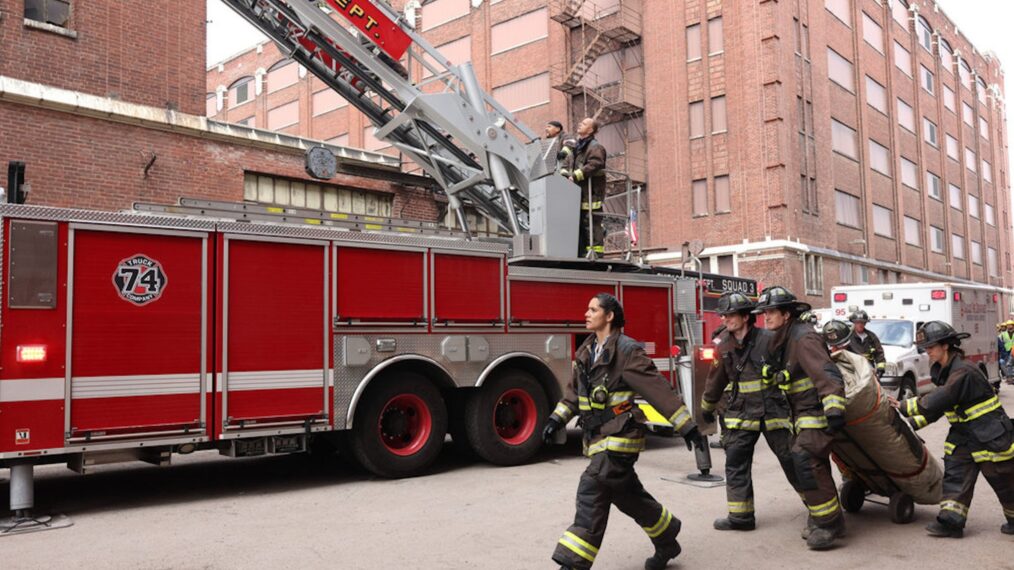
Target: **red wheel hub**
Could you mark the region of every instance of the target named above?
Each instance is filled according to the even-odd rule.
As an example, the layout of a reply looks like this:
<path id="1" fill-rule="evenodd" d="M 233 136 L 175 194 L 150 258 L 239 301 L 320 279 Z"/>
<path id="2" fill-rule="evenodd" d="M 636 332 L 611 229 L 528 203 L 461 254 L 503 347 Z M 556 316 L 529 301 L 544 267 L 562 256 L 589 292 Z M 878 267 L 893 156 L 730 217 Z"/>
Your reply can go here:
<path id="1" fill-rule="evenodd" d="M 500 438 L 510 445 L 520 445 L 526 442 L 532 435 L 535 430 L 537 421 L 537 412 L 534 400 L 529 393 L 521 389 L 514 388 L 506 391 L 499 397 L 495 405 L 493 417 L 495 429 Z"/>
<path id="2" fill-rule="evenodd" d="M 425 444 L 429 438 L 432 431 L 432 416 L 429 408 L 421 398 L 413 394 L 400 394 L 390 399 L 381 412 L 378 424 L 378 431 L 381 440 L 388 451 L 398 456 L 408 456 L 417 453 Z"/>

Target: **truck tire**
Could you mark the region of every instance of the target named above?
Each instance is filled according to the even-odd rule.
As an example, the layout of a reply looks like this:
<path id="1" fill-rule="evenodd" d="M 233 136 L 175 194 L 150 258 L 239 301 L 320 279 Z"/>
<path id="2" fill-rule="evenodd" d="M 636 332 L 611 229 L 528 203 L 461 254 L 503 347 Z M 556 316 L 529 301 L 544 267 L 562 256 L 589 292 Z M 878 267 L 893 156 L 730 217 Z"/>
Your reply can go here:
<path id="1" fill-rule="evenodd" d="M 447 430 L 447 409 L 438 389 L 424 377 L 416 373 L 400 372 L 375 379 L 376 385 L 368 391 L 355 416 L 350 439 L 351 448 L 356 459 L 367 470 L 382 477 L 395 478 L 409 477 L 421 473 L 435 461 L 441 450 Z"/>
<path id="2" fill-rule="evenodd" d="M 902 492 L 896 492 L 889 497 L 889 509 L 891 520 L 896 524 L 906 524 L 911 522 L 914 518 L 914 501 L 910 496 Z"/>
<path id="3" fill-rule="evenodd" d="M 465 405 L 465 425 L 470 446 L 478 456 L 495 465 L 517 465 L 529 460 L 541 447 L 541 432 L 544 422 L 549 415 L 547 398 L 541 386 L 531 375 L 519 370 L 508 370 L 494 377 L 477 392 L 467 399 Z"/>

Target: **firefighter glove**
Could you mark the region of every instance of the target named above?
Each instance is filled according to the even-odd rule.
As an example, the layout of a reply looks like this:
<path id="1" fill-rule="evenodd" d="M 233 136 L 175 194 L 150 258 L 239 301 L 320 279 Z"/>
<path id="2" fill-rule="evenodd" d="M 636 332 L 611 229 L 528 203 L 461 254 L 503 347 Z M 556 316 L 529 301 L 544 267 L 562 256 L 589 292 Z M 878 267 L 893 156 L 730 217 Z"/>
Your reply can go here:
<path id="1" fill-rule="evenodd" d="M 701 415 L 705 422 L 711 424 L 716 422 L 716 417 L 714 411 L 710 410 L 702 410 Z"/>
<path id="2" fill-rule="evenodd" d="M 554 436 L 563 426 L 561 422 L 555 417 L 550 416 L 546 423 L 542 433 L 542 438 L 545 444 L 552 444 Z"/>
<path id="3" fill-rule="evenodd" d="M 566 169 L 567 168 L 562 168 L 559 172 L 560 175 L 567 178 L 572 178 L 572 172 Z"/>
<path id="4" fill-rule="evenodd" d="M 840 414 L 835 414 L 827 417 L 828 425 L 828 429 L 831 433 L 835 433 L 840 431 L 846 426 L 846 421 L 844 416 Z"/>
<path id="5" fill-rule="evenodd" d="M 701 434 L 698 428 L 694 426 L 683 435 L 684 440 L 689 451 L 693 451 L 694 448 L 703 449 L 706 445 L 705 437 Z"/>

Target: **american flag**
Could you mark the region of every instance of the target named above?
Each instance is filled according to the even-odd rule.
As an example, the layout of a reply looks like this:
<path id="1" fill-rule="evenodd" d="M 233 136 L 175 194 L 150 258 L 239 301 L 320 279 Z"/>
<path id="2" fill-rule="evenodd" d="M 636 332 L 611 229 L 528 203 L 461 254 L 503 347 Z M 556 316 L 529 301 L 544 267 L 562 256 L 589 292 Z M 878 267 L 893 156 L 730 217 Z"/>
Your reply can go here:
<path id="1" fill-rule="evenodd" d="M 629 212 L 627 224 L 625 229 L 625 233 L 630 242 L 631 245 L 637 245 L 638 241 L 637 218 L 637 213 L 635 209 L 630 209 Z"/>

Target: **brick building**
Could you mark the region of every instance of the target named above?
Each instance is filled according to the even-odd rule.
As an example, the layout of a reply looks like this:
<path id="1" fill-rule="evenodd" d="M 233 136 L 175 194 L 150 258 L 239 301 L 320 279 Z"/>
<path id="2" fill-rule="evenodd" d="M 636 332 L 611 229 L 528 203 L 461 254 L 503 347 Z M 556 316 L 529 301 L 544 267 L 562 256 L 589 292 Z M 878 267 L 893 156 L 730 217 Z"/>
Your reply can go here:
<path id="1" fill-rule="evenodd" d="M 172 10 L 138 10 L 132 3 L 109 0 L 86 2 L 70 0 L 0 0 L 0 164 L 18 160 L 26 163 L 26 181 L 31 187 L 30 204 L 121 210 L 135 201 L 170 203 L 183 196 L 239 201 L 246 197 L 274 203 L 280 196 L 336 211 L 435 219 L 440 209 L 426 188 L 394 185 L 388 180 L 398 168 L 398 161 L 382 154 L 330 145 L 346 171 L 353 167 L 359 176 L 341 174 L 328 181 L 311 180 L 304 171 L 303 152 L 318 141 L 215 121 L 205 118 L 205 2 L 182 2 Z"/>

